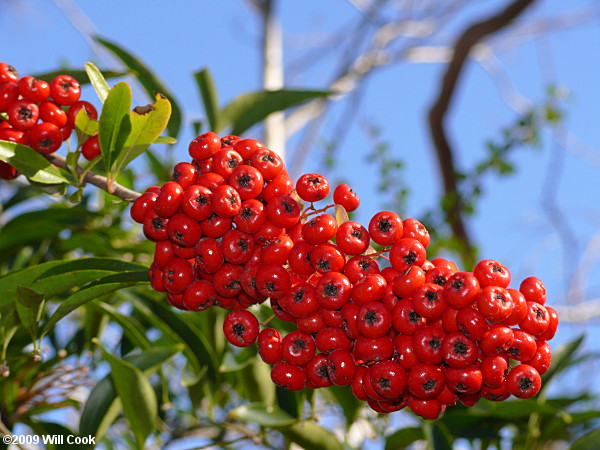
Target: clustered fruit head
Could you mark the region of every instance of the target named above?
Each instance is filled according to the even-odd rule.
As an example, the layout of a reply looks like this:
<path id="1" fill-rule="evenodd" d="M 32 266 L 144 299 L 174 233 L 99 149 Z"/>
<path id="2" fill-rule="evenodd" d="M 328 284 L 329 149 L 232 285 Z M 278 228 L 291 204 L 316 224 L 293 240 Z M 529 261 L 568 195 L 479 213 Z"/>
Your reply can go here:
<path id="1" fill-rule="evenodd" d="M 30 76 L 19 77 L 17 70 L 11 65 L 0 62 L 0 140 L 13 142 L 29 146 L 40 153 L 47 154 L 57 151 L 70 136 L 75 125 L 75 117 L 83 107 L 92 119 L 97 119 L 98 115 L 94 106 L 89 102 L 80 100 L 81 91 L 79 82 L 71 76 L 64 74 L 54 77 L 49 83 Z M 88 139 L 82 146 L 82 154 L 89 160 L 95 158 L 100 152 L 96 135 Z M 0 179 L 9 180 L 16 178 L 20 173 L 10 164 L 0 161 Z"/>
<path id="2" fill-rule="evenodd" d="M 335 220 L 359 207 L 359 197 L 345 183 L 334 188 L 333 203 L 318 209 L 314 204 L 330 196 L 330 182 L 318 173 L 304 174 L 293 184 L 280 157 L 257 140 L 205 132 L 188 145 L 192 161 L 176 164 L 172 179 L 161 187 L 152 186 L 132 204 L 131 217 L 143 226 L 144 235 L 157 244 L 149 275 L 153 289 L 165 293 L 169 303 L 182 310 L 201 311 L 216 305 L 229 311 L 222 328 L 229 343 L 242 347 L 257 343 L 259 356 L 271 367 L 272 382 L 291 391 L 343 384 L 378 413 L 388 413 L 406 408 L 427 419 L 437 419 L 448 406 L 460 402 L 470 407 L 482 397 L 494 401 L 535 396 L 541 388 L 540 375 L 548 370 L 551 360 L 549 341 L 554 335 L 559 321 L 555 310 L 546 305 L 546 289 L 536 276 L 523 280 L 518 289 L 509 288 L 511 272 L 497 260 L 481 260 L 471 272 L 460 271 L 455 263 L 438 257 L 428 261 L 426 251 L 431 239 L 427 230 L 417 219 L 403 219 L 390 210 L 376 213 L 366 227 L 356 222 Z M 276 329 L 262 326 L 248 307 L 268 301 L 276 318 L 295 324 L 296 330 L 284 336 Z M 371 241 L 382 249 L 374 251 Z"/>

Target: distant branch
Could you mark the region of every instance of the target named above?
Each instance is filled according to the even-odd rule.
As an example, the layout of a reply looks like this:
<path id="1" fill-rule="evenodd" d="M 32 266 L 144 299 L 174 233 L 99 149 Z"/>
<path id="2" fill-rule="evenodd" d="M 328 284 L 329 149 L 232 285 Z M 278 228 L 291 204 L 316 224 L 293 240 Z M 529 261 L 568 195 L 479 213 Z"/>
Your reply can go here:
<path id="1" fill-rule="evenodd" d="M 116 183 L 111 184 L 113 189 L 109 190 L 108 185 L 108 179 L 105 177 L 91 172 L 87 172 L 82 181 L 85 184 L 91 184 L 104 190 L 117 197 L 129 202 L 133 201 L 138 198 L 141 194 L 135 191 L 129 189 Z M 66 170 L 69 170 L 66 160 L 63 156 L 53 153 L 44 155 L 48 161 L 57 166 Z M 77 168 L 77 173 L 81 174 L 83 170 L 79 165 Z"/>
<path id="2" fill-rule="evenodd" d="M 456 205 L 447 211 L 445 220 L 451 226 L 453 233 L 463 246 L 462 256 L 465 261 L 473 260 L 474 247 L 470 236 L 466 228 L 463 213 L 463 204 L 457 184 L 453 151 L 445 130 L 444 121 L 466 61 L 473 47 L 488 36 L 507 26 L 536 0 L 515 0 L 503 10 L 484 20 L 475 23 L 467 28 L 458 39 L 455 44 L 452 58 L 445 71 L 437 98 L 430 110 L 428 117 L 431 136 L 436 152 L 439 168 L 443 181 L 444 195 L 450 198 L 457 198 Z"/>

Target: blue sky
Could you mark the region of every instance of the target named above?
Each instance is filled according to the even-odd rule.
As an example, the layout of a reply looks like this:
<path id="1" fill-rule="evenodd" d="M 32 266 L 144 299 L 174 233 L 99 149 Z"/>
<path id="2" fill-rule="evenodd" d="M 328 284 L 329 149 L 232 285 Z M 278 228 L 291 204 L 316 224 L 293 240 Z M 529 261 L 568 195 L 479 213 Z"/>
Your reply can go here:
<path id="1" fill-rule="evenodd" d="M 498 53 L 498 62 L 516 91 L 537 105 L 545 99 L 548 84 L 566 88 L 564 127 L 586 145 L 564 147 L 554 141 L 552 133 L 543 133 L 541 149 L 518 149 L 511 158 L 518 171 L 509 177 L 488 177 L 477 213 L 469 226 L 481 250 L 481 258 L 495 258 L 508 265 L 516 281 L 533 274 L 542 278 L 549 289 L 549 304 L 564 304 L 568 284 L 564 276 L 576 269 L 600 222 L 598 173 L 600 162 L 600 109 L 598 81 L 600 77 L 599 51 L 598 1 L 541 0 L 523 16 L 527 23 L 590 5 L 596 6 L 595 19 L 562 30 L 541 32 L 517 45 L 504 45 Z M 215 79 L 222 103 L 260 86 L 258 18 L 252 9 L 241 0 L 160 2 L 155 0 L 99 1 L 77 1 L 77 5 L 89 21 L 87 27 L 128 49 L 151 67 L 169 87 L 183 107 L 188 122 L 203 115 L 192 73 L 203 67 L 209 67 Z M 364 223 L 381 208 L 380 194 L 375 189 L 376 168 L 365 163 L 365 150 L 369 145 L 362 126 L 367 122 L 378 125 L 393 154 L 405 160 L 404 181 L 412 190 L 406 212 L 414 218 L 432 206 L 440 187 L 424 117 L 436 93 L 443 66 L 439 64 L 402 64 L 381 70 L 369 78 L 362 104 L 339 151 L 338 173 L 350 180 L 363 201 L 357 218 Z M 1 60 L 16 66 L 22 75 L 56 69 L 61 64 L 78 67 L 91 60 L 106 68 L 111 63 L 95 55 L 89 45 L 57 5 L 70 8 L 75 1 L 0 1 L 0 41 L 4 43 Z M 503 100 L 496 81 L 479 65 L 471 62 L 465 71 L 447 123 L 459 165 L 464 169 L 483 157 L 486 140 L 499 137 L 499 129 L 514 122 L 516 114 Z M 283 25 L 287 61 L 293 60 L 312 41 L 352 20 L 357 13 L 346 1 L 282 1 L 279 16 Z M 325 60 L 309 74 L 289 74 L 290 87 L 324 89 L 335 61 Z M 437 43 L 476 18 L 495 10 L 505 2 L 486 0 L 466 9 L 446 30 Z M 593 257 L 584 297 L 591 300 L 600 294 L 597 259 Z M 597 335 L 597 324 L 560 327 L 556 342 L 563 342 L 585 329 Z M 176 152 L 178 161 L 186 159 L 187 142 L 193 137 L 189 124 L 176 147 L 164 150 Z M 556 217 L 563 217 L 575 244 L 567 244 L 556 228 Z M 303 171 L 321 170 L 319 150 L 314 149 Z M 333 130 L 342 114 L 341 105 L 336 105 L 323 130 Z M 549 204 L 557 207 L 561 216 L 548 216 Z M 97 103 L 94 93 L 86 89 L 84 97 Z M 138 103 L 148 102 L 138 93 Z"/>

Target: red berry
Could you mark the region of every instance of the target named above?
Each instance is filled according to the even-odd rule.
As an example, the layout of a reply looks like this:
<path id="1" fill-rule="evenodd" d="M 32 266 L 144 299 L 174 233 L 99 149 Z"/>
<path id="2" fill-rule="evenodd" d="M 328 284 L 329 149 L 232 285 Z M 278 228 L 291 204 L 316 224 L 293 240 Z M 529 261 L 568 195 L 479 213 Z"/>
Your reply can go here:
<path id="1" fill-rule="evenodd" d="M 30 76 L 24 76 L 19 80 L 18 85 L 18 89 L 21 96 L 30 101 L 38 103 L 44 101 L 49 97 L 50 93 L 50 87 L 48 83 Z"/>
<path id="2" fill-rule="evenodd" d="M 258 335 L 257 340 L 258 352 L 262 360 L 266 363 L 272 365 L 282 360 L 283 355 L 282 350 L 282 344 L 281 335 L 279 331 L 273 328 L 264 328 Z"/>
<path id="3" fill-rule="evenodd" d="M 204 280 L 200 280 L 194 282 L 187 287 L 183 293 L 183 303 L 186 308 L 191 311 L 203 311 L 215 304 L 217 295 L 215 290 L 211 282 Z"/>
<path id="4" fill-rule="evenodd" d="M 183 188 L 181 189 L 187 190 L 191 186 L 196 184 L 197 176 L 197 171 L 196 167 L 192 164 L 184 162 L 179 162 L 181 163 L 176 164 L 173 170 L 172 178 L 171 179 L 179 184 Z"/>
<path id="5" fill-rule="evenodd" d="M 539 374 L 536 369 L 529 365 L 525 364 L 521 364 L 511 369 L 508 375 L 506 381 L 509 392 L 516 397 L 521 399 L 533 397 L 538 393 L 541 388 L 541 379 Z"/>
<path id="6" fill-rule="evenodd" d="M 486 286 L 498 286 L 504 288 L 508 287 L 511 278 L 509 270 L 502 264 L 495 260 L 487 259 L 489 260 L 483 260 L 476 264 L 475 268 L 472 270 L 475 276 L 478 280 L 482 288 Z"/>
<path id="7" fill-rule="evenodd" d="M 300 391 L 305 387 L 307 379 L 306 373 L 304 369 L 284 361 L 278 361 L 273 367 L 271 371 L 271 380 L 277 385 L 288 390 L 295 391 Z"/>
<path id="8" fill-rule="evenodd" d="M 383 246 L 388 246 L 393 244 L 401 238 L 403 233 L 403 227 L 401 218 L 396 213 L 388 211 L 382 211 L 375 214 L 370 220 L 368 228 L 369 234 L 372 240 L 376 243 Z"/>
<path id="9" fill-rule="evenodd" d="M 245 347 L 255 342 L 259 333 L 259 323 L 257 318 L 252 312 L 245 310 L 235 310 L 226 315 L 223 325 L 223 329 L 226 339 L 233 345 L 240 347 Z"/>
<path id="10" fill-rule="evenodd" d="M 309 173 L 301 176 L 296 183 L 296 190 L 299 197 L 306 202 L 315 202 L 324 199 L 328 194 L 330 189 L 328 180 L 322 175 L 315 173 Z"/>
<path id="11" fill-rule="evenodd" d="M 316 350 L 316 345 L 313 337 L 306 333 L 299 331 L 294 331 L 287 334 L 282 341 L 282 349 L 283 359 L 289 363 L 298 366 L 302 366 L 306 364 L 314 357 Z"/>
<path id="12" fill-rule="evenodd" d="M 316 245 L 325 243 L 335 236 L 338 228 L 336 220 L 332 215 L 324 213 L 312 218 L 305 223 L 302 228 L 302 238 L 310 244 Z"/>
<path id="13" fill-rule="evenodd" d="M 370 241 L 370 237 L 366 228 L 357 222 L 351 221 L 346 221 L 340 225 L 335 234 L 336 238 L 336 243 L 345 254 L 352 255 L 359 255 L 363 253 L 368 249 Z"/>
<path id="14" fill-rule="evenodd" d="M 211 203 L 214 213 L 223 218 L 231 218 L 239 212 L 241 208 L 241 199 L 239 194 L 233 186 L 226 184 L 214 188 L 211 199 Z"/>
<path id="15" fill-rule="evenodd" d="M 54 152 L 59 149 L 63 141 L 60 129 L 52 123 L 46 122 L 42 122 L 33 126 L 29 131 L 29 145 L 35 150 L 41 153 L 48 154 Z"/>
<path id="16" fill-rule="evenodd" d="M 5 82 L 0 85 L 0 112 L 7 112 L 11 105 L 18 100 L 19 95 L 18 88 L 17 84 L 12 82 Z"/>
<path id="17" fill-rule="evenodd" d="M 353 382 L 356 372 L 356 367 L 353 355 L 350 351 L 342 349 L 336 349 L 328 354 L 328 375 L 333 384 L 338 385 L 347 385 Z"/>
<path id="18" fill-rule="evenodd" d="M 389 258 L 393 267 L 401 273 L 411 266 L 421 266 L 424 262 L 426 258 L 426 251 L 422 244 L 418 240 L 410 238 L 401 238 L 394 243 L 390 249 Z"/>
<path id="19" fill-rule="evenodd" d="M 351 212 L 357 209 L 360 204 L 360 200 L 358 196 L 348 185 L 344 184 L 340 184 L 335 188 L 333 196 L 334 203 L 343 207 L 347 212 Z"/>
<path id="20" fill-rule="evenodd" d="M 86 140 L 82 145 L 81 150 L 82 155 L 88 160 L 92 160 L 101 154 L 101 149 L 99 143 L 98 135 L 94 135 Z"/>
<path id="21" fill-rule="evenodd" d="M 23 99 L 14 102 L 8 109 L 8 119 L 12 127 L 23 131 L 31 129 L 37 122 L 39 115 L 39 109 L 36 103 Z"/>
<path id="22" fill-rule="evenodd" d="M 204 160 L 212 157 L 217 152 L 221 150 L 221 143 L 218 135 L 212 132 L 208 132 L 200 135 L 190 142 L 188 149 L 190 155 L 193 159 Z"/>
<path id="23" fill-rule="evenodd" d="M 521 282 L 519 289 L 524 296 L 527 301 L 535 302 L 543 305 L 545 304 L 547 295 L 545 287 L 542 281 L 538 278 L 533 276 L 525 279 Z"/>
<path id="24" fill-rule="evenodd" d="M 52 80 L 50 84 L 50 94 L 52 98 L 57 104 L 65 106 L 73 104 L 79 100 L 81 93 L 80 85 L 78 81 L 71 76 L 63 74 L 64 75 L 59 75 Z"/>
<path id="25" fill-rule="evenodd" d="M 96 108 L 90 103 L 86 101 L 77 101 L 69 106 L 69 108 L 67 111 L 68 124 L 71 128 L 75 128 L 75 120 L 78 113 L 81 109 L 85 109 L 86 113 L 90 118 L 95 120 L 98 119 L 98 114 Z"/>
<path id="26" fill-rule="evenodd" d="M 300 207 L 295 199 L 288 195 L 278 195 L 268 200 L 266 207 L 267 217 L 274 225 L 284 228 L 290 227 L 296 224 L 300 217 Z"/>

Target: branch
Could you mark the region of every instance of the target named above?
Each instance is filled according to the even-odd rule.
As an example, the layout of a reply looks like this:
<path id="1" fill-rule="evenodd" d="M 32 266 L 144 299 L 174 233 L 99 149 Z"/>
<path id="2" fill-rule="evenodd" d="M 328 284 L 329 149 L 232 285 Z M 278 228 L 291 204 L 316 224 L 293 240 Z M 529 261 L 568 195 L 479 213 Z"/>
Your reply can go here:
<path id="1" fill-rule="evenodd" d="M 444 121 L 466 61 L 473 47 L 483 39 L 507 26 L 529 6 L 536 0 L 515 0 L 503 10 L 482 21 L 477 22 L 467 28 L 458 39 L 455 44 L 452 59 L 447 66 L 436 101 L 429 111 L 428 118 L 431 136 L 436 152 L 440 174 L 443 180 L 444 196 L 457 199 L 456 206 L 445 212 L 446 216 L 445 220 L 451 227 L 454 234 L 464 248 L 461 256 L 468 261 L 473 258 L 474 248 L 469 234 L 466 228 L 463 215 L 463 204 L 455 177 L 456 173 L 453 152 L 444 127 Z"/>
<path id="2" fill-rule="evenodd" d="M 108 181 L 106 177 L 91 172 L 87 172 L 82 181 L 84 185 L 89 183 L 125 201 L 130 202 L 136 200 L 141 194 L 135 191 L 129 189 L 116 183 L 111 183 L 112 189 L 109 190 L 108 185 Z M 51 153 L 42 155 L 49 161 L 57 166 L 66 170 L 69 170 L 66 160 L 63 156 Z M 80 166 L 77 166 L 77 173 L 81 174 L 83 170 Z"/>

